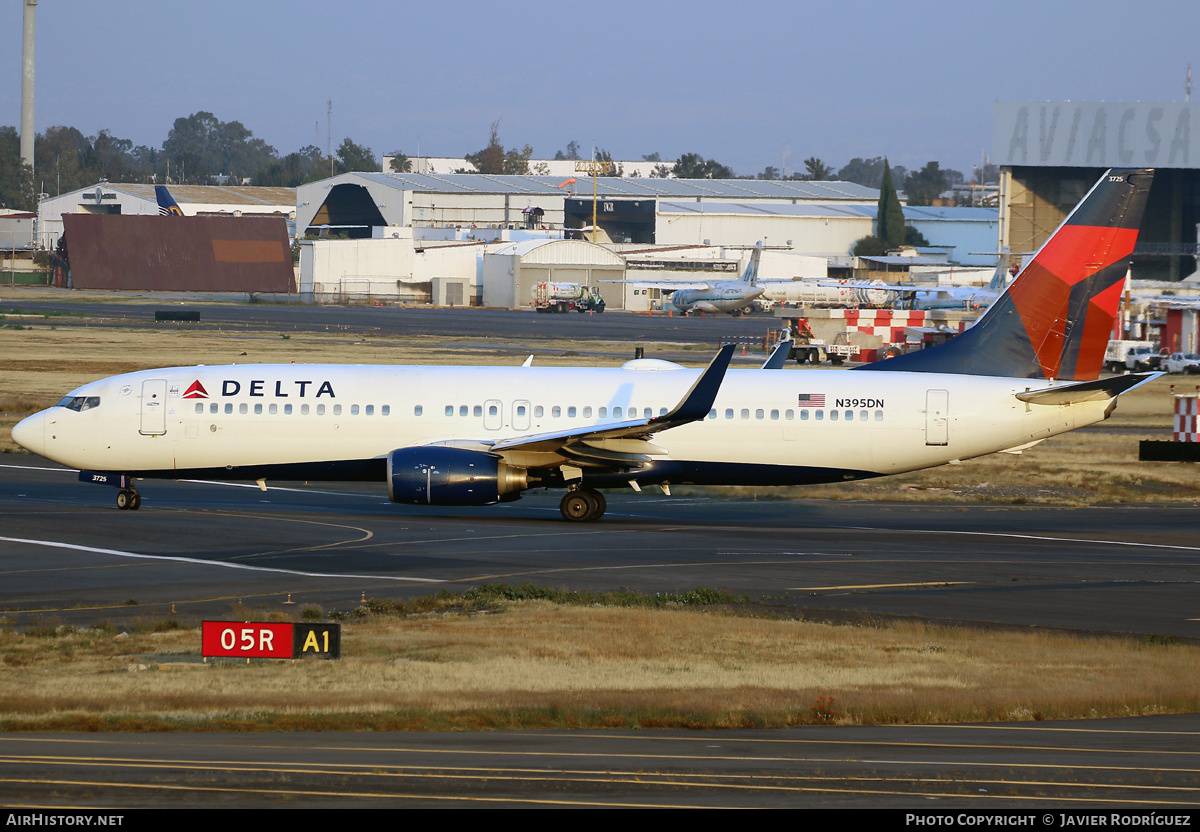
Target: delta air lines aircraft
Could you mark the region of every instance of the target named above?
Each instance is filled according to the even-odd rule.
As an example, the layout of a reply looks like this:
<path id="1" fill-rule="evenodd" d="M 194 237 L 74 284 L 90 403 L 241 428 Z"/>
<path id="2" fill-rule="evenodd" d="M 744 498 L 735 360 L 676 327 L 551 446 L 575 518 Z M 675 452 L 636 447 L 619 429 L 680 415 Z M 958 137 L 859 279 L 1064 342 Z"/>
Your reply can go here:
<path id="1" fill-rule="evenodd" d="M 649 358 L 608 369 L 509 367 L 273 365 L 177 367 L 126 374 L 88 383 L 13 428 L 14 439 L 28 450 L 80 470 L 83 480 L 119 484 L 118 507 L 135 510 L 141 503 L 136 478 L 267 480 L 365 480 L 385 482 L 395 502 L 434 505 L 484 505 L 517 499 L 531 487 L 564 488 L 561 515 L 569 521 L 596 521 L 606 510 L 601 488 L 712 484 L 784 485 L 853 480 L 911 471 L 1024 446 L 1107 418 L 1121 393 L 1152 377 L 1140 374 L 1097 379 L 1154 171 L 1114 170 L 1106 173 L 975 326 L 943 345 L 855 369 L 826 371 L 728 370 L 733 348 L 725 346 L 702 372 Z"/>

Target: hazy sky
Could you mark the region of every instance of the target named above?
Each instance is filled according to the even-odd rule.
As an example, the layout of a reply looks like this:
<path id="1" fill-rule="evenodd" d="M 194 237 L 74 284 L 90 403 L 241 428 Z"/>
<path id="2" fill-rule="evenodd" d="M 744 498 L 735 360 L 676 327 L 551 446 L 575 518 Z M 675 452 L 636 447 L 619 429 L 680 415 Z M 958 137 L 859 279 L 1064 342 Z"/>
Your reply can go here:
<path id="1" fill-rule="evenodd" d="M 326 101 L 333 99 L 333 145 L 347 136 L 375 151 L 460 157 L 486 145 L 490 123 L 500 118 L 500 139 L 508 147 L 531 144 L 537 158 L 550 157 L 574 138 L 586 150 L 594 143 L 627 160 L 658 151 L 665 160 L 692 151 L 751 175 L 781 162 L 790 147 L 789 171 L 814 154 L 836 169 L 853 157 L 883 155 L 912 169 L 932 159 L 967 173 L 990 148 L 994 100 L 1183 101 L 1187 62 L 1194 61 L 1200 88 L 1199 3 L 1162 0 L 887 2 L 783 2 L 776 0 L 572 3 L 430 2 L 422 3 L 211 0 L 190 4 L 141 1 L 43 0 L 38 4 L 36 129 L 70 124 L 91 135 L 105 128 L 138 144 L 161 146 L 175 118 L 205 109 L 224 121 L 237 120 L 284 154 L 326 139 Z M 21 0 L 6 0 L 0 12 L 0 125 L 20 126 Z"/>

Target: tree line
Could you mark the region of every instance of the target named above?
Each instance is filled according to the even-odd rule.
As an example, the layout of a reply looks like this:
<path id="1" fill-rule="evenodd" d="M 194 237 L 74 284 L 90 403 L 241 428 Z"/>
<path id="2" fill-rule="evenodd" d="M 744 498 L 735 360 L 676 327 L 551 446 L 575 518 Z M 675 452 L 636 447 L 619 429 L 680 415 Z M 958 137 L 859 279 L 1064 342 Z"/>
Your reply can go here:
<path id="1" fill-rule="evenodd" d="M 347 137 L 331 156 L 312 144 L 284 156 L 237 120 L 224 122 L 209 112 L 201 111 L 176 119 L 161 147 L 138 146 L 105 130 L 88 137 L 74 127 L 54 126 L 35 136 L 35 170 L 22 163 L 19 152 L 19 136 L 15 126 L 0 127 L 0 207 L 35 211 L 39 194 L 58 195 L 95 184 L 101 181 L 180 184 L 224 183 L 292 187 L 348 171 L 379 171 L 379 160 L 371 149 Z M 544 165 L 532 161 L 533 147 L 505 148 L 499 139 L 499 120 L 492 122 L 487 146 L 464 157 L 475 169 L 464 167 L 455 172 L 509 175 L 549 174 Z M 786 178 L 771 165 L 755 177 L 739 177 L 730 167 L 694 152 L 684 153 L 674 162 L 664 161 L 656 151 L 641 158 L 654 164 L 650 177 L 696 179 L 757 178 L 767 180 Z M 855 158 L 837 171 L 815 156 L 804 160 L 804 169 L 787 175 L 786 179 L 816 181 L 840 180 L 881 189 L 887 164 L 885 157 Z M 964 181 L 963 174 L 932 161 L 916 172 L 897 165 L 889 170 L 892 180 L 902 184 L 910 205 L 930 205 L 945 190 Z M 412 159 L 399 150 L 391 152 L 393 171 L 412 171 Z M 554 159 L 579 159 L 580 143 L 573 140 L 555 154 Z M 999 172 L 992 164 L 975 171 L 976 183 L 995 181 Z M 606 149 L 596 149 L 596 160 L 614 162 L 610 175 L 622 176 L 625 172 Z"/>

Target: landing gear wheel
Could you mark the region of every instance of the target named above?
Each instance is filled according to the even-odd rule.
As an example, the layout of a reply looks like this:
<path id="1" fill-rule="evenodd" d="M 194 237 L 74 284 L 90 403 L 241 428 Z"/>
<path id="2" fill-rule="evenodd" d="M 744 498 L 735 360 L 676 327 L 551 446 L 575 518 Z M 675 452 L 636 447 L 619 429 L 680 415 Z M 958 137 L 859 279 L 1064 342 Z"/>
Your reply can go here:
<path id="1" fill-rule="evenodd" d="M 117 505 L 120 510 L 135 510 L 140 504 L 140 495 L 135 491 L 131 489 L 122 489 L 117 496 Z"/>
<path id="2" fill-rule="evenodd" d="M 601 493 L 588 489 L 577 489 L 567 493 L 563 498 L 560 504 L 560 513 L 564 519 L 573 522 L 591 522 L 599 519 L 604 513 L 606 509 L 606 501 Z"/>
<path id="3" fill-rule="evenodd" d="M 141 497 L 139 492 L 133 490 L 132 495 L 132 499 L 128 509 L 134 511 L 139 510 L 141 503 Z"/>

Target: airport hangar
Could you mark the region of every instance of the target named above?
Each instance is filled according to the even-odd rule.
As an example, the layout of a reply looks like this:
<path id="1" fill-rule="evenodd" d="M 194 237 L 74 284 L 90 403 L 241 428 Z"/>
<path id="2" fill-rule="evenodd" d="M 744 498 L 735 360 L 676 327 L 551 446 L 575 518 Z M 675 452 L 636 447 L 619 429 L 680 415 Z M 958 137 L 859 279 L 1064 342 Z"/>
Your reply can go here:
<path id="1" fill-rule="evenodd" d="M 1197 238 L 1200 221 L 1200 103 L 1104 102 L 997 102 L 994 106 L 993 158 L 1000 167 L 1000 243 L 1015 252 L 1036 251 L 1107 168 L 1151 167 L 1156 169 L 1132 263 L 1133 279 L 1178 281 L 1196 273 Z"/>
<path id="2" fill-rule="evenodd" d="M 471 257 L 477 257 L 474 287 L 466 289 L 471 302 L 505 306 L 527 306 L 535 279 L 579 282 L 582 272 L 605 272 L 601 280 L 621 280 L 611 257 L 585 247 L 544 246 L 535 243 L 580 236 L 592 223 L 591 182 L 581 176 L 573 183 L 547 176 L 439 175 L 351 172 L 297 188 L 297 229 L 299 233 L 346 237 L 302 242 L 299 291 L 316 299 L 414 291 L 412 284 L 431 286 L 434 303 L 443 302 L 437 272 L 447 281 L 463 279 Z M 625 259 L 625 280 L 702 282 L 735 278 L 757 241 L 766 243 L 760 274 L 773 277 L 826 277 L 828 262 L 846 262 L 852 243 L 873 231 L 879 191 L 852 183 L 787 180 L 694 180 L 600 177 L 596 181 L 597 226 L 615 242 L 608 248 Z M 951 238 L 957 261 L 996 248 L 995 210 L 906 208 L 911 223 L 931 235 Z M 610 307 L 646 310 L 660 293 L 630 284 L 608 284 L 601 287 Z M 525 280 L 511 260 L 502 268 L 491 260 L 516 256 L 525 260 Z M 568 248 L 582 259 L 571 263 Z M 450 247 L 475 249 L 452 254 Z M 442 258 L 435 266 L 421 261 Z"/>

